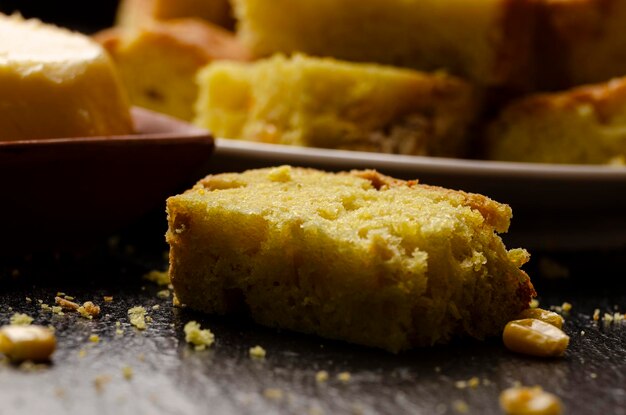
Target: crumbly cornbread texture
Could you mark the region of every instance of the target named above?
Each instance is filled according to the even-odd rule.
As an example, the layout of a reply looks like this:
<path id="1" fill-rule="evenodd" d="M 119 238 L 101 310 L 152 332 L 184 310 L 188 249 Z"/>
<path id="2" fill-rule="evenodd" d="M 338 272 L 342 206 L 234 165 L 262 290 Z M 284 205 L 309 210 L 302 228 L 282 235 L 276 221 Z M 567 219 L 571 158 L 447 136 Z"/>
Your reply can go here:
<path id="1" fill-rule="evenodd" d="M 424 70 L 444 69 L 482 85 L 518 87 L 529 80 L 528 74 L 532 56 L 532 39 L 536 8 L 535 1 L 521 0 L 488 0 L 478 1 L 456 0 L 274 0 L 234 0 L 234 6 L 238 21 L 238 35 L 257 57 L 265 57 L 277 52 L 286 54 L 301 52 L 316 56 L 327 56 L 359 62 L 375 62 Z"/>
<path id="2" fill-rule="evenodd" d="M 606 83 L 583 87 L 557 93 L 531 95 L 515 101 L 503 109 L 498 119 L 493 122 L 488 131 L 487 158 L 498 160 L 533 162 L 583 164 L 626 164 L 626 78 L 618 78 Z"/>
<path id="3" fill-rule="evenodd" d="M 192 120 L 194 112 L 193 108 L 198 94 L 198 88 L 195 81 L 196 72 L 210 62 L 217 60 L 248 60 L 248 54 L 245 49 L 231 33 L 200 19 L 188 18 L 169 20 L 165 22 L 152 21 L 135 28 L 112 28 L 99 33 L 95 37 L 110 53 L 119 71 L 133 104 L 180 118 L 186 120 Z"/>
<path id="4" fill-rule="evenodd" d="M 217 314 L 244 312 L 260 323 L 386 349 L 395 352 L 413 347 L 445 343 L 458 334 L 480 338 L 499 334 L 506 323 L 528 306 L 534 291 L 527 275 L 518 268 L 529 258 L 525 250 L 517 249 L 508 251 L 496 233 L 508 230 L 511 208 L 482 196 L 397 180 L 367 170 L 335 174 L 313 170 L 283 166 L 244 172 L 208 176 L 190 190 L 167 200 L 169 228 L 166 238 L 170 245 L 170 274 L 177 297 L 191 308 Z"/>
<path id="5" fill-rule="evenodd" d="M 198 125 L 207 128 L 218 136 L 264 142 L 304 146 L 358 150 L 418 155 L 451 156 L 463 156 L 467 146 L 468 131 L 478 108 L 477 97 L 473 88 L 463 80 L 440 73 L 431 74 L 371 64 L 359 64 L 296 55 L 290 59 L 279 55 L 253 64 L 226 62 L 214 62 L 198 73 L 200 92 L 196 108 Z"/>

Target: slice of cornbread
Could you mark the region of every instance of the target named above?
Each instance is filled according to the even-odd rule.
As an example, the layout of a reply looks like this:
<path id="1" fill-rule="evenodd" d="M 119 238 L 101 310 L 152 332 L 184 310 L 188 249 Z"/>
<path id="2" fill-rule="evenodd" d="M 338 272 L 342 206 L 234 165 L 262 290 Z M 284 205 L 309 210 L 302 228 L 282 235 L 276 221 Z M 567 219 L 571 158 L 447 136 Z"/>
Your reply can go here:
<path id="1" fill-rule="evenodd" d="M 129 106 L 114 68 L 105 51 L 88 37 L 33 20 L 25 20 L 19 16 L 0 15 L 0 140 L 10 140 L 127 134 L 133 130 Z"/>
<path id="2" fill-rule="evenodd" d="M 253 64 L 218 62 L 211 64 L 197 74 L 200 91 L 196 109 L 196 123 L 221 137 L 238 138 L 261 142 L 418 155 L 451 156 L 463 156 L 467 147 L 468 131 L 479 106 L 476 91 L 463 80 L 440 73 L 431 74 L 370 64 L 358 64 L 296 55 L 289 59 L 279 55 Z"/>
<path id="3" fill-rule="evenodd" d="M 413 347 L 447 342 L 454 336 L 467 335 L 479 338 L 499 334 L 506 323 L 529 304 L 534 291 L 527 275 L 518 268 L 529 259 L 527 252 L 521 249 L 507 250 L 496 233 L 508 230 L 511 208 L 482 196 L 393 179 L 369 170 L 335 174 L 315 170 L 283 167 L 208 176 L 190 190 L 167 200 L 169 228 L 166 238 L 170 245 L 170 277 L 179 301 L 194 309 L 217 314 L 244 312 L 260 323 L 386 349 L 395 352 Z"/>
<path id="4" fill-rule="evenodd" d="M 626 75 L 626 2 L 622 0 L 541 0 L 542 10 L 538 31 L 538 47 L 540 71 L 538 78 L 542 88 L 560 89 L 583 84 L 603 82 L 612 78 Z"/>
<path id="5" fill-rule="evenodd" d="M 174 19 L 164 22 L 153 22 L 131 29 L 115 28 L 99 33 L 95 37 L 110 53 L 119 70 L 133 104 L 180 118 L 186 120 L 192 120 L 194 112 L 193 107 L 198 95 L 198 88 L 195 82 L 195 76 L 198 69 L 215 60 L 248 60 L 248 54 L 245 49 L 231 33 L 200 19 L 189 18 L 185 19 Z"/>
<path id="6" fill-rule="evenodd" d="M 423 70 L 447 70 L 456 75 L 462 76 L 482 85 L 522 88 L 531 80 L 528 75 L 532 56 L 532 37 L 536 6 L 536 0 L 444 0 L 234 0 L 234 7 L 239 23 L 239 34 L 256 56 L 263 57 L 278 52 L 289 54 L 296 52 L 362 62 L 374 62 Z"/>
<path id="7" fill-rule="evenodd" d="M 154 20 L 162 20 L 191 17 L 200 18 L 231 30 L 234 26 L 234 19 L 229 0 L 121 0 L 119 4 L 116 20 L 117 25 L 125 27 L 137 27 Z"/>
<path id="8" fill-rule="evenodd" d="M 499 116 L 488 129 L 487 150 L 487 157 L 496 160 L 554 163 L 589 164 L 602 164 L 611 163 L 624 164 L 626 160 L 626 78 L 617 78 L 610 82 L 577 88 L 559 93 L 537 94 L 522 98 L 505 107 Z"/>

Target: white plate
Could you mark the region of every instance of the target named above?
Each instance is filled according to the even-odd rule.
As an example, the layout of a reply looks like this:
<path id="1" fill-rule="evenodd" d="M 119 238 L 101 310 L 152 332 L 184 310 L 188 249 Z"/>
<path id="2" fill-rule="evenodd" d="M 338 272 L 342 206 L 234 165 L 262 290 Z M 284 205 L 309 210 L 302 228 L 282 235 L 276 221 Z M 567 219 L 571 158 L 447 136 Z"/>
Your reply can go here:
<path id="1" fill-rule="evenodd" d="M 416 179 L 423 183 L 445 186 L 449 188 L 481 193 L 512 206 L 514 217 L 509 233 L 503 237 L 509 245 L 517 245 L 535 249 L 556 250 L 612 249 L 626 247 L 626 168 L 609 166 L 581 166 L 482 161 L 395 155 L 350 151 L 295 147 L 217 138 L 212 171 L 241 171 L 246 169 L 284 164 L 320 168 L 328 170 L 373 169 L 399 178 Z"/>

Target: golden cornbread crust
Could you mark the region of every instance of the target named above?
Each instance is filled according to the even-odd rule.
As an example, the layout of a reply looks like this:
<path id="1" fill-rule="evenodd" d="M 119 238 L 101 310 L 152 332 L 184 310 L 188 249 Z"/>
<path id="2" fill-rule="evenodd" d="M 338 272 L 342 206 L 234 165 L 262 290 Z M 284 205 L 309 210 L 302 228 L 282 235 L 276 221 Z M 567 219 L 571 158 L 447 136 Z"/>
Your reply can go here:
<path id="1" fill-rule="evenodd" d="M 96 34 L 94 38 L 101 43 L 111 55 L 118 68 L 133 104 L 171 115 L 186 120 L 193 119 L 193 106 L 198 94 L 198 89 L 195 83 L 195 76 L 198 69 L 215 60 L 232 60 L 241 61 L 249 59 L 249 53 L 230 32 L 197 18 L 182 18 L 165 21 L 148 21 L 139 26 L 130 28 L 116 27 Z"/>
<path id="2" fill-rule="evenodd" d="M 177 297 L 190 308 L 217 314 L 246 313 L 259 323 L 395 351 L 446 342 L 455 336 L 485 337 L 499 334 L 506 323 L 527 306 L 535 293 L 528 277 L 519 267 L 529 259 L 526 251 L 519 249 L 507 251 L 496 232 L 507 230 L 511 215 L 510 208 L 482 196 L 394 179 L 372 171 L 356 171 L 333 174 L 311 169 L 280 167 L 208 176 L 190 190 L 167 200 L 169 229 L 166 237 L 170 247 L 170 275 Z"/>
<path id="3" fill-rule="evenodd" d="M 626 125 L 626 78 L 617 78 L 605 83 L 575 88 L 564 92 L 537 94 L 525 97 L 513 102 L 503 109 L 499 117 L 488 128 L 488 158 L 499 160 L 554 163 L 591 164 L 623 163 L 626 159 L 626 133 L 624 129 Z"/>

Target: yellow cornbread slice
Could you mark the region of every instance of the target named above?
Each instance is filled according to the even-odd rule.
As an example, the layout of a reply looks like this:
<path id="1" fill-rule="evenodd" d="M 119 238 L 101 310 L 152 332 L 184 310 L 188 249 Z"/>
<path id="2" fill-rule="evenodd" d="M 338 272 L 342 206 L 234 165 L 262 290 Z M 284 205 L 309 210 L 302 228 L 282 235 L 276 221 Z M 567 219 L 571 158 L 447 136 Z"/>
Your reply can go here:
<path id="1" fill-rule="evenodd" d="M 590 164 L 626 164 L 626 78 L 617 78 L 608 82 L 576 88 L 561 92 L 530 95 L 517 100 L 505 107 L 488 129 L 487 157 L 496 160 L 549 163 Z"/>
<path id="2" fill-rule="evenodd" d="M 299 0 L 234 0 L 235 13 L 239 21 L 238 35 L 257 57 L 264 57 L 278 52 L 288 54 L 299 52 L 317 56 L 327 56 L 353 61 L 370 62 L 409 67 L 421 70 L 446 70 L 482 85 L 520 87 L 528 82 L 532 55 L 531 50 L 535 5 L 536 1 L 525 0 Z"/>
<path id="3" fill-rule="evenodd" d="M 0 140 L 7 140 L 128 134 L 133 130 L 128 103 L 113 66 L 105 51 L 96 43 L 85 36 L 42 23 L 37 20 L 25 20 L 18 16 L 0 15 Z"/>
<path id="4" fill-rule="evenodd" d="M 360 64 L 296 55 L 290 59 L 280 55 L 253 63 L 215 62 L 198 72 L 199 96 L 196 106 L 196 123 L 221 137 L 292 145 L 418 155 L 449 156 L 463 156 L 467 148 L 468 130 L 478 110 L 477 94 L 469 84 L 457 78 L 440 73 L 431 74 L 371 64 Z"/>
<path id="5" fill-rule="evenodd" d="M 507 251 L 497 232 L 506 232 L 511 216 L 511 208 L 482 196 L 392 179 L 372 171 L 357 171 L 335 174 L 314 170 L 283 166 L 272 168 L 208 176 L 190 190 L 167 200 L 169 228 L 166 239 L 170 245 L 170 277 L 179 301 L 194 309 L 219 314 L 243 312 L 260 323 L 386 349 L 395 352 L 413 347 L 447 342 L 455 336 L 483 337 L 500 334 L 505 324 L 528 306 L 534 291 L 527 275 L 518 268 L 529 258 L 525 250 L 519 249 Z"/>
<path id="6" fill-rule="evenodd" d="M 139 106 L 187 120 L 192 120 L 194 112 L 193 108 L 198 94 L 198 87 L 195 81 L 196 72 L 213 60 L 248 60 L 248 54 L 245 49 L 231 33 L 200 19 L 187 18 L 169 20 L 165 22 L 152 22 L 136 28 L 114 28 L 99 33 L 95 37 L 110 53 L 119 71 L 133 105 Z"/>

